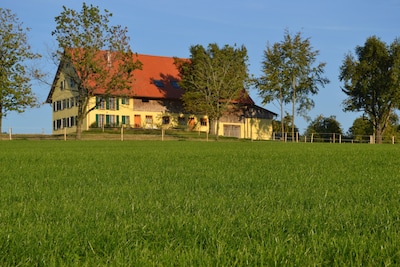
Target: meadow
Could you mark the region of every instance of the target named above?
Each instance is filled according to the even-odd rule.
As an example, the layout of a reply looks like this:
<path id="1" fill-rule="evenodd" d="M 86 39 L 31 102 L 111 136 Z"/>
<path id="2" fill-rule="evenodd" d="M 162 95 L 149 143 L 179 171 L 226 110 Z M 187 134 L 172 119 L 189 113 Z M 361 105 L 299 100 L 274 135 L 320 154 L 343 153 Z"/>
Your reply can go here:
<path id="1" fill-rule="evenodd" d="M 182 141 L 0 141 L 0 266 L 326 266 L 400 266 L 400 147 L 396 145 L 343 144 L 325 144 L 235 141 L 215 142 Z"/>

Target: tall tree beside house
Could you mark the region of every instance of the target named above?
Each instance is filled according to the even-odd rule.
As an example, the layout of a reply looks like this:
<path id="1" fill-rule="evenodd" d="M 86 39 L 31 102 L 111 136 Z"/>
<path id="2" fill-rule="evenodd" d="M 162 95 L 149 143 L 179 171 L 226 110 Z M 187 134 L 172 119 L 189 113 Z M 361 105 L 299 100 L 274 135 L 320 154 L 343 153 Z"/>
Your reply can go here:
<path id="1" fill-rule="evenodd" d="M 319 63 L 315 66 L 316 58 L 319 54 L 319 50 L 314 50 L 310 42 L 309 38 L 303 39 L 300 32 L 292 36 L 286 29 L 283 41 L 267 47 L 267 49 L 264 53 L 263 69 L 263 74 L 258 80 L 258 86 L 259 92 L 265 104 L 275 99 L 279 99 L 281 107 L 290 101 L 292 105 L 292 137 L 295 133 L 295 113 L 308 118 L 307 111 L 314 107 L 314 102 L 310 97 L 310 95 L 318 94 L 319 86 L 324 86 L 330 81 L 323 76 L 326 63 Z"/>
<path id="2" fill-rule="evenodd" d="M 0 8 L 0 134 L 2 131 L 2 120 L 10 111 L 23 112 L 30 107 L 34 107 L 38 105 L 38 100 L 31 88 L 31 80 L 35 78 L 40 78 L 40 71 L 28 65 L 29 61 L 40 58 L 39 54 L 32 52 L 27 40 L 27 32 L 29 32 L 29 28 L 24 28 L 22 24 L 17 17 L 11 10 Z"/>
<path id="3" fill-rule="evenodd" d="M 214 43 L 205 48 L 201 45 L 197 45 L 190 47 L 190 51 L 191 55 L 189 60 L 176 60 L 176 64 L 179 70 L 181 79 L 181 87 L 185 89 L 182 99 L 184 103 L 185 111 L 197 114 L 206 114 L 210 122 L 210 128 L 215 122 L 216 128 L 216 138 L 218 141 L 219 125 L 219 119 L 232 107 L 232 103 L 239 98 L 245 87 L 245 83 L 248 78 L 247 60 L 248 62 L 247 49 L 243 46 L 239 47 L 226 45 L 221 47 Z M 210 131 L 215 131 L 213 126 Z"/>
<path id="4" fill-rule="evenodd" d="M 290 84 L 282 84 L 285 80 L 283 69 L 284 62 L 282 49 L 280 43 L 276 43 L 271 46 L 269 44 L 264 52 L 264 60 L 262 61 L 263 69 L 262 67 L 263 74 L 261 77 L 255 80 L 257 89 L 258 87 L 259 94 L 262 99 L 263 104 L 267 104 L 272 101 L 277 100 L 279 101 L 280 111 L 280 129 L 276 129 L 273 131 L 283 133 L 288 131 L 286 122 L 287 116 L 284 116 L 284 108 L 285 104 L 289 103 L 290 99 L 289 92 Z"/>
<path id="5" fill-rule="evenodd" d="M 343 102 L 345 111 L 362 111 L 368 116 L 372 124 L 376 140 L 375 143 L 382 143 L 382 138 L 390 121 L 391 116 L 400 106 L 400 40 L 396 39 L 390 46 L 374 36 L 368 38 L 363 46 L 357 46 L 355 50 L 355 56 L 351 54 L 346 55 L 340 70 L 339 79 L 345 83 L 341 90 L 349 97 Z"/>
<path id="6" fill-rule="evenodd" d="M 129 44 L 129 38 L 127 35 L 127 28 L 119 25 L 115 26 L 109 25 L 109 20 L 112 15 L 108 10 L 101 11 L 99 7 L 83 3 L 81 12 L 76 11 L 63 6 L 63 10 L 59 16 L 55 17 L 56 25 L 56 29 L 51 33 L 56 37 L 59 47 L 57 54 L 60 64 L 64 64 L 72 66 L 70 73 L 66 73 L 69 79 L 74 80 L 75 88 L 78 97 L 78 101 L 77 105 L 78 109 L 76 138 L 80 140 L 83 122 L 88 113 L 93 110 L 96 106 L 89 107 L 89 99 L 95 95 L 95 92 L 101 91 L 103 96 L 111 96 L 114 94 L 120 94 L 122 90 L 126 92 L 131 89 L 132 72 L 141 67 L 140 62 L 135 60 Z"/>

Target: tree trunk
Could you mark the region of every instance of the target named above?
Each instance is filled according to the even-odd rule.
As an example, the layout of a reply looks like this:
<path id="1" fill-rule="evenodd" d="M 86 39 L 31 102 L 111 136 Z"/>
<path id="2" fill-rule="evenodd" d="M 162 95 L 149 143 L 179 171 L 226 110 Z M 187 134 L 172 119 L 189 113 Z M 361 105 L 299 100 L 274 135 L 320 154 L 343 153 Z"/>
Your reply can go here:
<path id="1" fill-rule="evenodd" d="M 292 142 L 294 142 L 294 130 L 295 126 L 294 122 L 295 118 L 295 113 L 296 97 L 296 83 L 295 78 L 293 78 L 292 83 L 293 94 L 293 98 L 292 103 L 293 101 L 292 110 L 292 116 L 291 120 L 292 126 Z"/>
<path id="2" fill-rule="evenodd" d="M 0 113 L 0 134 L 4 133 L 2 131 L 2 121 L 3 115 L 4 114 Z"/>
<path id="3" fill-rule="evenodd" d="M 280 98 L 280 104 L 281 120 L 281 140 L 283 140 L 284 130 L 283 112 L 283 97 L 281 93 Z"/>
<path id="4" fill-rule="evenodd" d="M 382 128 L 380 124 L 379 123 L 376 127 L 375 132 L 375 143 L 378 144 L 382 144 L 382 134 L 383 136 Z"/>
<path id="5" fill-rule="evenodd" d="M 78 121 L 76 127 L 76 140 L 81 140 L 82 127 L 82 123 L 83 123 L 82 119 L 79 119 L 78 117 Z"/>
<path id="6" fill-rule="evenodd" d="M 215 132 L 216 136 L 215 138 L 217 142 L 219 139 L 219 125 L 220 127 L 219 122 L 219 118 L 217 118 L 216 121 L 216 134 Z"/>

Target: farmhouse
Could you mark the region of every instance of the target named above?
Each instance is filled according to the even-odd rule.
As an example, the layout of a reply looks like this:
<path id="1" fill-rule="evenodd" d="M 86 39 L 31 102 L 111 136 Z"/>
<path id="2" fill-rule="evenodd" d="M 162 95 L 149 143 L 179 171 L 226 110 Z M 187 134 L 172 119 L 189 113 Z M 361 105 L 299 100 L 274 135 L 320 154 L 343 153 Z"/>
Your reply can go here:
<path id="1" fill-rule="evenodd" d="M 210 125 L 207 117 L 201 114 L 188 114 L 184 110 L 181 98 L 185 90 L 179 86 L 179 73 L 172 57 L 157 56 L 140 54 L 135 55 L 142 64 L 142 70 L 134 70 L 134 77 L 129 92 L 116 92 L 106 96 L 99 90 L 94 92 L 93 96 L 89 100 L 88 109 L 92 109 L 85 118 L 81 130 L 87 130 L 91 128 L 102 127 L 153 128 L 170 128 L 179 127 L 196 131 L 208 131 L 217 129 L 216 125 Z M 232 104 L 236 107 L 220 119 L 219 135 L 241 138 L 248 138 L 266 140 L 271 139 L 272 133 L 272 121 L 276 114 L 256 105 L 244 89 L 242 95 Z M 46 102 L 52 105 L 52 114 L 53 134 L 72 133 L 76 131 L 78 110 L 77 105 L 78 95 L 76 81 L 68 75 L 73 67 L 69 64 L 60 62 L 59 66 L 49 93 Z"/>

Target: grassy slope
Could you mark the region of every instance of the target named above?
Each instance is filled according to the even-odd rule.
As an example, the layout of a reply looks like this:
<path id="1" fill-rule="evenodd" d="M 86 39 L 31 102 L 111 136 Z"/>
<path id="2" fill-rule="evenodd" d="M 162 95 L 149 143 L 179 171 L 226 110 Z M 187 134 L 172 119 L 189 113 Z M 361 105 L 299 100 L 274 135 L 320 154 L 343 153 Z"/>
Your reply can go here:
<path id="1" fill-rule="evenodd" d="M 128 266 L 191 265 L 212 266 L 253 265 L 326 265 L 354 265 L 373 266 L 400 263 L 400 175 L 398 171 L 400 160 L 397 146 L 334 144 L 296 144 L 263 142 L 177 142 L 137 141 L 131 142 L 88 141 L 84 142 L 39 141 L 0 142 L 0 266 L 61 265 L 124 265 Z"/>

